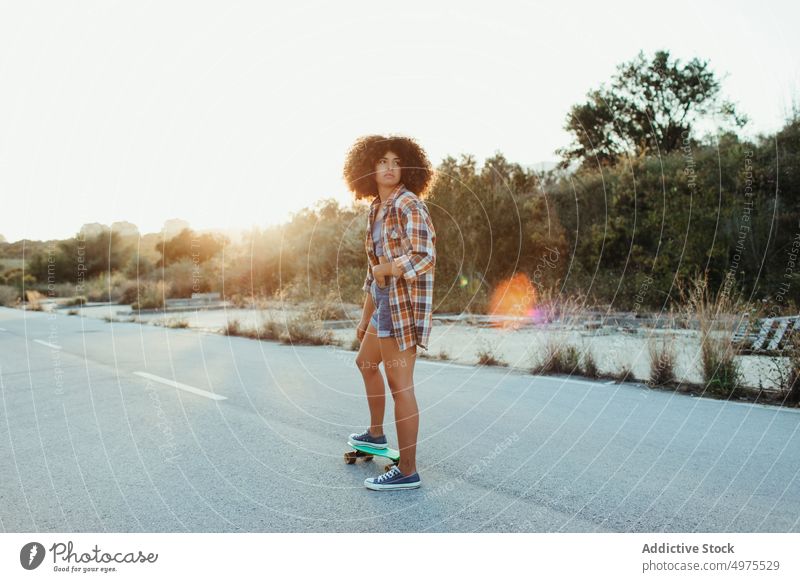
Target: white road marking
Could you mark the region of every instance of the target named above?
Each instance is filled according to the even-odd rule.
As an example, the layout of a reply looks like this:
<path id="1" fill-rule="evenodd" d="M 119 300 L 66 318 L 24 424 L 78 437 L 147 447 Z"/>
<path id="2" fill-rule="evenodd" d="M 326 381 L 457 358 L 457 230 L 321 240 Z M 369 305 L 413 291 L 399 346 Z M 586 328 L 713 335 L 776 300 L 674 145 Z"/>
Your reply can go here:
<path id="1" fill-rule="evenodd" d="M 61 346 L 47 342 L 46 342 L 42 340 L 34 339 L 33 341 L 40 344 L 50 348 L 59 350 L 62 349 Z"/>
<path id="2" fill-rule="evenodd" d="M 223 396 L 171 380 L 164 378 L 145 372 L 137 372 L 139 371 L 133 373 L 143 378 L 151 380 L 172 387 L 196 394 L 214 400 L 225 400 L 228 398 Z"/>

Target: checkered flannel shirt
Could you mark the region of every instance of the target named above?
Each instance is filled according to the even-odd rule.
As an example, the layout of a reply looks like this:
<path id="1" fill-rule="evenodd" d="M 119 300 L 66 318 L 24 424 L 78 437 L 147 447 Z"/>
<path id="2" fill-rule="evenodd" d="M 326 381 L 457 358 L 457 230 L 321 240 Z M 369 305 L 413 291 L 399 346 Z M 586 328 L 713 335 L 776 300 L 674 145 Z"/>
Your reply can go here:
<path id="1" fill-rule="evenodd" d="M 398 277 L 388 277 L 390 284 L 390 313 L 400 352 L 416 344 L 427 350 L 432 324 L 434 273 L 436 235 L 427 205 L 400 183 L 387 200 L 382 231 L 384 253 L 388 261 L 393 262 L 396 258 L 404 273 Z M 368 216 L 365 244 L 369 263 L 363 289 L 369 293 L 373 278 L 372 267 L 380 263 L 375 254 L 372 236 L 372 227 L 381 203 L 380 196 L 376 196 L 372 202 Z"/>

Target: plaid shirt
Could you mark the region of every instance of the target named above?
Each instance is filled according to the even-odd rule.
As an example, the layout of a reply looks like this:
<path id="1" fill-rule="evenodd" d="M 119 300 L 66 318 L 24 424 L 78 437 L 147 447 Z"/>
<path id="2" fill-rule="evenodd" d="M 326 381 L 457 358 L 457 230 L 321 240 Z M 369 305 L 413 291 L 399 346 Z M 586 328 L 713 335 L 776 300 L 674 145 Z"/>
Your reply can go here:
<path id="1" fill-rule="evenodd" d="M 382 232 L 384 253 L 388 261 L 393 262 L 396 258 L 404 273 L 398 277 L 388 277 L 390 285 L 390 313 L 400 352 L 416 344 L 427 350 L 432 324 L 435 248 L 436 234 L 426 204 L 400 183 L 387 200 Z M 370 207 L 365 243 L 369 264 L 363 288 L 368 293 L 373 280 L 372 267 L 380 262 L 375 255 L 372 234 L 372 227 L 381 203 L 380 196 L 376 196 Z"/>

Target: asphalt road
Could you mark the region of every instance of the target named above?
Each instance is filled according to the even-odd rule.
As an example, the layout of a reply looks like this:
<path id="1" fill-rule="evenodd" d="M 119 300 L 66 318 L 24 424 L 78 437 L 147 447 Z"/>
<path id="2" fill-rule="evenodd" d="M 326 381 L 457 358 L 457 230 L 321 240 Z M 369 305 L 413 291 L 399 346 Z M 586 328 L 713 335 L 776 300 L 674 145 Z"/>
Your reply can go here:
<path id="1" fill-rule="evenodd" d="M 468 367 L 419 360 L 415 376 L 421 419 L 418 464 L 424 486 L 413 491 L 373 492 L 363 488 L 363 478 L 381 473 L 383 462 L 343 464 L 347 434 L 364 429 L 368 414 L 360 375 L 354 364 L 354 353 L 330 347 L 296 347 L 176 329 L 0 308 L 0 528 L 5 532 L 228 532 L 321 531 L 732 532 L 800 532 L 800 411 L 690 397 L 629 385 L 532 376 L 499 368 Z M 386 427 L 391 443 L 397 446 L 390 404 Z"/>

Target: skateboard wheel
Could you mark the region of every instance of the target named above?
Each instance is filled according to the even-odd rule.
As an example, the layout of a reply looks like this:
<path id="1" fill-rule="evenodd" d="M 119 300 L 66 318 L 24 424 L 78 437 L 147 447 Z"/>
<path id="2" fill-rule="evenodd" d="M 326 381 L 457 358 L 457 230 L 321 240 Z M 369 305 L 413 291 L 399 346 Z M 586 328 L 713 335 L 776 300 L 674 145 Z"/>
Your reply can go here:
<path id="1" fill-rule="evenodd" d="M 351 453 L 350 454 L 349 452 L 344 454 L 344 461 L 348 464 L 353 464 L 357 461 L 356 460 L 355 456 Z"/>
<path id="2" fill-rule="evenodd" d="M 388 472 L 393 467 L 397 465 L 395 463 L 391 463 L 384 466 L 384 472 Z"/>
<path id="3" fill-rule="evenodd" d="M 371 455 L 366 455 L 363 460 L 366 462 L 368 461 L 372 461 L 373 460 L 373 456 Z"/>

